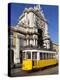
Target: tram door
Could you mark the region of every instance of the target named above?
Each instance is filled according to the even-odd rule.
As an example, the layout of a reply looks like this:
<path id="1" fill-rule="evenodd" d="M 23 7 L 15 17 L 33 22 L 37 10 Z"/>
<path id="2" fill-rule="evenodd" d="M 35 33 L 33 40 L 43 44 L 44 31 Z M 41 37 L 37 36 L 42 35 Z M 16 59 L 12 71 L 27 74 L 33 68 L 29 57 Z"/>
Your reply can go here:
<path id="1" fill-rule="evenodd" d="M 32 52 L 32 65 L 33 67 L 37 65 L 37 52 Z"/>

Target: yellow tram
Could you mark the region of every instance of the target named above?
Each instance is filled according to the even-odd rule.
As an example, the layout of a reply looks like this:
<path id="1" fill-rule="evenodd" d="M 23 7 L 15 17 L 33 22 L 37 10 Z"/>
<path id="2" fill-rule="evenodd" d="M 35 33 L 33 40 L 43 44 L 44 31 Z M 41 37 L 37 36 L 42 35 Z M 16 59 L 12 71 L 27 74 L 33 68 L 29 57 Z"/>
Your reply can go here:
<path id="1" fill-rule="evenodd" d="M 33 50 L 28 49 L 30 50 L 23 50 L 22 55 L 23 53 L 23 59 L 22 66 L 22 70 L 26 70 L 26 71 L 40 68 L 48 66 L 57 64 L 56 53 L 56 51 L 42 50 L 31 49 Z"/>

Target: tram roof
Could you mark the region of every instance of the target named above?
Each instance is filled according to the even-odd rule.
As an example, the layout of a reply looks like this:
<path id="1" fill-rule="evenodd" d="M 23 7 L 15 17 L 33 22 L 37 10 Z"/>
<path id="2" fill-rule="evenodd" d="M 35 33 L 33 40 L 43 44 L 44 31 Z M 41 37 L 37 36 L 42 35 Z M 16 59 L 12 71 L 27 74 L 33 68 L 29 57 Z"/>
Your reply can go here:
<path id="1" fill-rule="evenodd" d="M 56 50 L 54 50 L 42 48 L 30 47 L 27 47 L 23 48 L 23 51 L 33 50 L 31 51 L 35 50 L 36 52 L 37 50 L 46 51 L 51 51 L 56 52 Z"/>

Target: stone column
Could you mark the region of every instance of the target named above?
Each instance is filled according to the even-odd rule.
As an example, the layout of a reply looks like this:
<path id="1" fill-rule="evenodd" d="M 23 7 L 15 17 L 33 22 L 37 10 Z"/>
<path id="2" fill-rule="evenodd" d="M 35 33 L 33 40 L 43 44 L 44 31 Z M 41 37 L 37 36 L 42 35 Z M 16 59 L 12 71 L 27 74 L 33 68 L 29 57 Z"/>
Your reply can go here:
<path id="1" fill-rule="evenodd" d="M 48 33 L 48 26 L 46 22 L 45 25 L 45 29 L 44 33 L 47 37 Z"/>
<path id="2" fill-rule="evenodd" d="M 34 47 L 35 45 L 35 38 L 34 40 Z"/>
<path id="3" fill-rule="evenodd" d="M 27 38 L 27 45 L 29 45 L 29 42 Z"/>
<path id="4" fill-rule="evenodd" d="M 44 37 L 44 42 L 43 40 L 44 44 L 43 43 L 44 47 L 45 48 L 50 49 L 50 42 L 48 32 L 48 25 L 49 24 L 45 23 L 44 35 L 43 39 Z"/>
<path id="5" fill-rule="evenodd" d="M 18 33 L 16 36 L 16 47 L 14 57 L 14 62 L 15 64 L 20 63 L 20 53 L 19 55 L 20 51 L 20 42 L 18 36 L 17 37 Z"/>
<path id="6" fill-rule="evenodd" d="M 37 39 L 36 41 L 36 47 L 37 45 Z"/>
<path id="7" fill-rule="evenodd" d="M 29 27 L 33 27 L 34 25 L 34 13 L 33 12 L 29 12 L 28 16 L 29 22 Z"/>
<path id="8" fill-rule="evenodd" d="M 47 49 L 50 49 L 50 42 L 51 41 L 47 40 Z"/>
<path id="9" fill-rule="evenodd" d="M 26 11 L 25 14 L 25 19 L 26 23 L 24 24 L 28 25 L 28 15 Z"/>

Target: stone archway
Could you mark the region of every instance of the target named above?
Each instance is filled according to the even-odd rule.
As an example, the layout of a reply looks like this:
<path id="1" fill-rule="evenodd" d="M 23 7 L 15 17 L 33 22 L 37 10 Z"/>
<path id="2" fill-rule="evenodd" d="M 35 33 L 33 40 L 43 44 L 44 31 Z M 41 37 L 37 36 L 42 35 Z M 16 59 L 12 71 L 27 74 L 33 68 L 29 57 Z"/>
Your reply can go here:
<path id="1" fill-rule="evenodd" d="M 43 47 L 43 35 L 42 37 L 43 32 L 42 29 L 38 29 L 38 47 Z"/>

